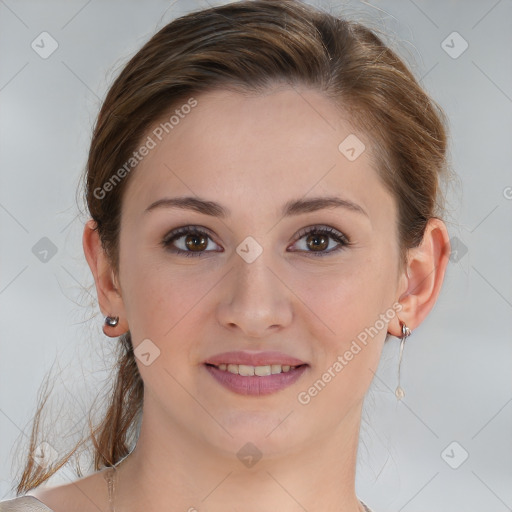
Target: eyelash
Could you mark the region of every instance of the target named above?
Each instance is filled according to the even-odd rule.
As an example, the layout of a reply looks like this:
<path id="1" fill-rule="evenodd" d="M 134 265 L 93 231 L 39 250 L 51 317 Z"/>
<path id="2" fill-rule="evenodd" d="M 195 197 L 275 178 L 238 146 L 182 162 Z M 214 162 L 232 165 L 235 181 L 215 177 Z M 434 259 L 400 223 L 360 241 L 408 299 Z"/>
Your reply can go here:
<path id="1" fill-rule="evenodd" d="M 297 235 L 297 240 L 301 239 L 305 236 L 312 233 L 326 235 L 340 244 L 335 248 L 328 251 L 304 251 L 300 250 L 291 252 L 304 252 L 315 257 L 322 257 L 342 250 L 352 244 L 350 240 L 342 233 L 332 227 L 312 226 L 302 229 Z M 198 227 L 194 226 L 185 226 L 168 233 L 162 242 L 163 247 L 168 251 L 175 254 L 181 254 L 187 257 L 199 257 L 206 253 L 215 251 L 186 251 L 170 246 L 173 242 L 187 235 L 198 235 L 207 237 L 211 240 L 210 234 Z"/>

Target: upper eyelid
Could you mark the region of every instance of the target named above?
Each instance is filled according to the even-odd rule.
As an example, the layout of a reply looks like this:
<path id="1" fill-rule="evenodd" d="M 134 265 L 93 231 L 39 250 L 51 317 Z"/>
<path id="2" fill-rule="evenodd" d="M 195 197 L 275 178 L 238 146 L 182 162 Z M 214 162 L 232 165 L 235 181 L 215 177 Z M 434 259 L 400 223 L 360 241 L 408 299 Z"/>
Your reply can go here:
<path id="1" fill-rule="evenodd" d="M 345 243 L 350 244 L 350 238 L 343 232 L 331 226 L 324 225 L 320 224 L 313 224 L 300 229 L 295 236 L 301 238 L 310 232 L 314 232 L 315 230 L 320 231 L 327 231 L 328 236 L 334 237 L 336 236 L 342 239 Z"/>
<path id="2" fill-rule="evenodd" d="M 163 237 L 163 242 L 170 242 L 173 238 L 177 239 L 187 234 L 196 232 L 203 233 L 208 236 L 213 240 L 215 237 L 208 229 L 203 227 L 192 225 L 186 225 L 188 226 L 183 226 L 176 228 L 172 230 Z"/>

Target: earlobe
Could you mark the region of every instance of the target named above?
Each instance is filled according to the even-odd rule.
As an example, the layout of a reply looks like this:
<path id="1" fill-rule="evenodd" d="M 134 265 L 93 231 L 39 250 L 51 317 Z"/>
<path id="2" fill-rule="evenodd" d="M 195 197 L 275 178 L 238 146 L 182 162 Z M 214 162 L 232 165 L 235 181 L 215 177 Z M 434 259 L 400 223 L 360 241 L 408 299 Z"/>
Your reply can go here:
<path id="1" fill-rule="evenodd" d="M 434 306 L 441 289 L 450 253 L 450 245 L 449 236 L 444 222 L 437 218 L 431 218 L 427 224 L 421 244 L 417 247 L 409 249 L 408 253 L 407 274 L 403 276 L 407 283 L 406 292 L 401 295 L 398 302 L 403 306 L 398 316 L 412 331 L 420 325 Z M 391 334 L 398 337 L 402 335 L 398 317 L 393 323 L 389 330 Z"/>

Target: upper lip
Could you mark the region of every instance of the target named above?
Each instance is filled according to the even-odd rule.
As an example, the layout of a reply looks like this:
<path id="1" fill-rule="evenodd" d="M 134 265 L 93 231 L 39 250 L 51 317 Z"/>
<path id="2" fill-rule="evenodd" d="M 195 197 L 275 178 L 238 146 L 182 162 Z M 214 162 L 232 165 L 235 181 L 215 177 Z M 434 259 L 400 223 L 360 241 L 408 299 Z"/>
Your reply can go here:
<path id="1" fill-rule="evenodd" d="M 275 351 L 254 352 L 246 351 L 233 351 L 220 353 L 208 358 L 204 363 L 212 364 L 217 366 L 221 364 L 239 364 L 253 366 L 279 365 L 299 366 L 307 363 L 301 360 L 283 353 Z"/>

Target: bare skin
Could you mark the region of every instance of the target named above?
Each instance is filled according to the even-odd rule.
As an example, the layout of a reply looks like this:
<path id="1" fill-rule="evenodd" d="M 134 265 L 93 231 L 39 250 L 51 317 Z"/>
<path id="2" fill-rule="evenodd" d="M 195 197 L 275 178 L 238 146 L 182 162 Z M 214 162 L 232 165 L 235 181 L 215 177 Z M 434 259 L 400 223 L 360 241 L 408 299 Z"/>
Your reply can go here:
<path id="1" fill-rule="evenodd" d="M 443 221 L 430 219 L 422 245 L 409 251 L 408 268 L 398 269 L 397 206 L 373 167 L 371 140 L 354 130 L 328 99 L 315 91 L 282 86 L 261 95 L 243 95 L 226 90 L 197 95 L 198 105 L 144 158 L 130 178 L 123 202 L 120 241 L 120 268 L 118 276 L 111 270 L 90 220 L 84 228 L 83 249 L 95 280 L 101 312 L 121 317 L 118 326 L 105 328 L 106 335 L 114 337 L 130 330 L 135 348 L 148 337 L 161 353 L 148 367 L 136 360 L 145 386 L 143 422 L 136 448 L 119 466 L 115 504 L 117 512 L 176 510 L 205 510 L 209 512 L 279 510 L 283 512 L 355 512 L 363 510 L 355 494 L 355 469 L 363 400 L 376 371 L 387 332 L 400 337 L 400 318 L 412 331 L 421 324 L 438 299 L 449 255 L 449 237 Z M 239 395 L 217 384 L 202 364 L 211 355 L 230 350 L 278 350 L 309 363 L 306 371 L 295 384 L 276 393 L 260 397 Z M 106 487 L 102 471 L 65 486 L 30 493 L 58 512 L 108 510 Z M 308 390 L 350 347 L 352 341 L 398 303 L 402 307 L 307 405 L 299 402 L 298 394 Z M 144 212 L 157 199 L 187 195 L 217 202 L 232 212 L 224 220 L 191 210 L 160 208 Z M 281 208 L 289 200 L 336 195 L 358 204 L 365 213 L 341 207 L 282 217 Z M 194 225 L 208 232 L 207 245 L 200 256 L 185 245 L 186 235 L 174 241 L 173 246 L 196 254 L 191 257 L 172 253 L 161 245 L 163 238 L 175 228 Z M 330 253 L 340 243 L 327 234 L 325 248 L 306 243 L 309 235 L 296 236 L 302 228 L 311 226 L 331 227 L 347 236 L 352 244 Z M 349 161 L 337 147 L 352 132 L 365 144 L 366 149 L 355 161 Z M 235 248 L 250 235 L 264 250 L 251 264 L 240 257 Z M 236 454 L 248 441 L 257 446 L 263 457 L 251 468 L 244 466 Z"/>

